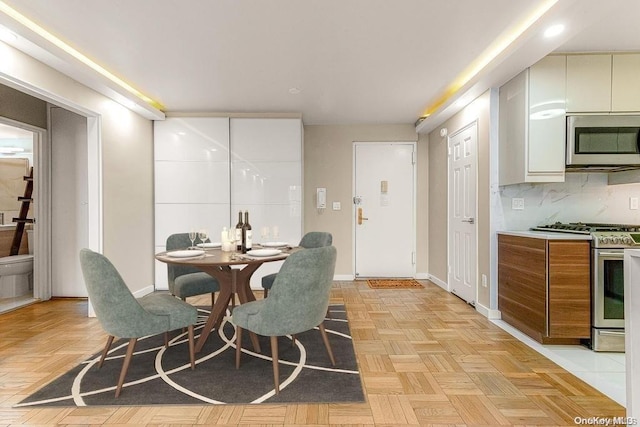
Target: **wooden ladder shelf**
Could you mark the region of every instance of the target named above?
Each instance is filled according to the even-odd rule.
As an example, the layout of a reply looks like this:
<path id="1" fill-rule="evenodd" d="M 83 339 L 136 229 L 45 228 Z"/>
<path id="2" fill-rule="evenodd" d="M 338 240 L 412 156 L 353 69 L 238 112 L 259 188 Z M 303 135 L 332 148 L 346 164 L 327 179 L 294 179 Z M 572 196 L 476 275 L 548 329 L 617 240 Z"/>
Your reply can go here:
<path id="1" fill-rule="evenodd" d="M 23 236 L 26 223 L 34 223 L 34 220 L 27 217 L 32 200 L 33 186 L 33 167 L 31 166 L 29 175 L 23 178 L 26 182 L 24 194 L 22 197 L 18 197 L 18 201 L 22 202 L 22 203 L 18 218 L 13 218 L 13 222 L 17 223 L 14 235 L 10 251 L 10 255 L 17 255 L 19 252 Z"/>

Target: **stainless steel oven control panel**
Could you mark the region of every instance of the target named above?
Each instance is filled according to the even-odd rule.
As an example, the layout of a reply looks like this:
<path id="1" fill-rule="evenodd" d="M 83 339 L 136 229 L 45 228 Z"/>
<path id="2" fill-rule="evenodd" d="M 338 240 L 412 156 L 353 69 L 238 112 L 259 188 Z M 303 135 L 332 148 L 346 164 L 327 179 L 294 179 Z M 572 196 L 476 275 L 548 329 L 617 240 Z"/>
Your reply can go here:
<path id="1" fill-rule="evenodd" d="M 625 248 L 640 247 L 640 233 L 618 232 L 613 231 L 611 232 L 598 232 L 592 233 L 592 246 L 599 248 Z"/>

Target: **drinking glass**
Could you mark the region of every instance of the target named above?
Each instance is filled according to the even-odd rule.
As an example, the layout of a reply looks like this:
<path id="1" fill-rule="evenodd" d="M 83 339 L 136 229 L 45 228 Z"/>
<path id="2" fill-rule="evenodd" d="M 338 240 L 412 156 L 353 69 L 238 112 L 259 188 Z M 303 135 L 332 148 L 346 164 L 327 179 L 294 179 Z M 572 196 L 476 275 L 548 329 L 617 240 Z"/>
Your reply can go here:
<path id="1" fill-rule="evenodd" d="M 198 232 L 198 237 L 201 241 L 204 244 L 208 238 L 208 230 L 204 229 L 200 229 Z"/>
<path id="2" fill-rule="evenodd" d="M 188 236 L 191 241 L 191 245 L 189 249 L 193 249 L 194 248 L 194 244 L 197 234 L 195 229 L 190 229 Z"/>
<path id="3" fill-rule="evenodd" d="M 279 236 L 279 230 L 278 226 L 273 226 L 272 229 L 272 233 L 274 240 L 278 240 L 277 239 Z"/>
<path id="4" fill-rule="evenodd" d="M 270 232 L 268 226 L 263 226 L 261 229 L 261 233 L 262 243 L 265 243 L 269 237 Z"/>

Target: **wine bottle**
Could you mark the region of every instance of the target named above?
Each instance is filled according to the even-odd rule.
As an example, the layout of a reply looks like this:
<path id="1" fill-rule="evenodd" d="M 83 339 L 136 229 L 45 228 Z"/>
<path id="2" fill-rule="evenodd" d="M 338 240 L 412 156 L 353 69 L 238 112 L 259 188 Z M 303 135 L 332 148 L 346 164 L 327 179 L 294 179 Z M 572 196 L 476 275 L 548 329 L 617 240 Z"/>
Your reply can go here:
<path id="1" fill-rule="evenodd" d="M 252 249 L 252 228 L 249 222 L 249 214 L 246 210 L 244 216 L 244 221 L 242 229 L 243 239 L 243 244 L 242 253 L 246 253 Z"/>
<path id="2" fill-rule="evenodd" d="M 238 223 L 236 224 L 235 229 L 236 250 L 240 251 L 242 250 L 243 238 L 243 231 L 242 211 L 239 211 Z"/>

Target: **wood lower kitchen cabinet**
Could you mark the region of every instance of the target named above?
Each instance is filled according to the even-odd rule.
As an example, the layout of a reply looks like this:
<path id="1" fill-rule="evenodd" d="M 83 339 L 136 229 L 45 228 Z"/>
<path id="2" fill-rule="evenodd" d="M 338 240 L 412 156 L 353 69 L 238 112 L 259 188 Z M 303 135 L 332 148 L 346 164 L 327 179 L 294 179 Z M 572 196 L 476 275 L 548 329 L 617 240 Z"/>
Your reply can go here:
<path id="1" fill-rule="evenodd" d="M 591 327 L 590 258 L 590 242 L 585 240 L 569 240 L 526 237 L 503 234 L 498 234 L 498 306 L 503 320 L 515 327 L 539 342 L 550 344 L 573 344 L 590 337 Z"/>

